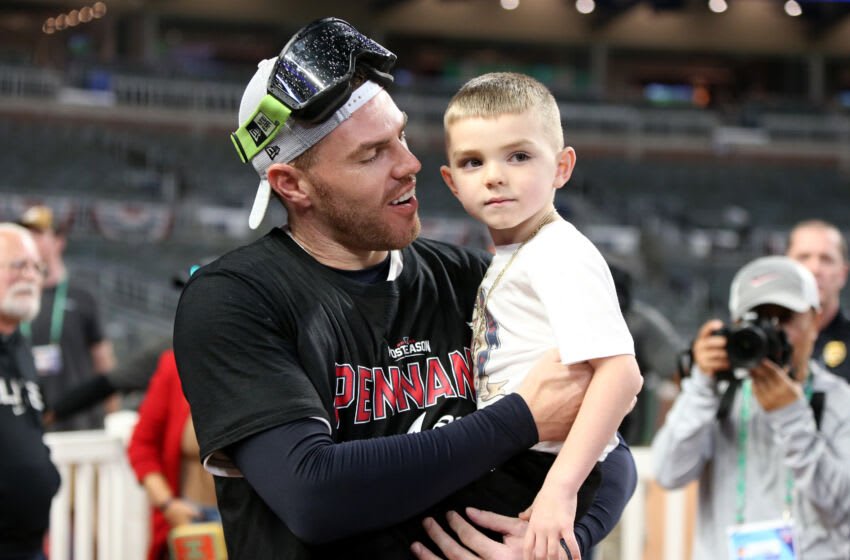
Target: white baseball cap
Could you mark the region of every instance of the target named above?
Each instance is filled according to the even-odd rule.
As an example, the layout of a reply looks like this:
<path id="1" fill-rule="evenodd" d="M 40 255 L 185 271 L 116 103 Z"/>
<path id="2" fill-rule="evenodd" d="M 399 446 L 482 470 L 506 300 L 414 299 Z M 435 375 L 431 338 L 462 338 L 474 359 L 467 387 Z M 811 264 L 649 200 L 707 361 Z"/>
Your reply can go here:
<path id="1" fill-rule="evenodd" d="M 373 81 L 366 81 L 354 91 L 343 105 L 325 121 L 315 124 L 301 122 L 296 118 L 290 118 L 282 125 L 273 139 L 250 160 L 261 179 L 249 217 L 249 227 L 254 230 L 259 226 L 266 212 L 271 195 L 271 189 L 265 172 L 272 163 L 289 163 L 321 140 L 382 90 L 382 86 Z M 238 116 L 240 127 L 251 119 L 264 118 L 258 108 L 266 95 L 270 76 L 278 59 L 272 58 L 259 62 L 258 69 L 248 84 L 241 99 Z"/>
<path id="2" fill-rule="evenodd" d="M 732 320 L 740 320 L 746 313 L 761 305 L 772 303 L 799 313 L 810 309 L 821 310 L 816 280 L 810 271 L 796 261 L 784 256 L 769 256 L 754 260 L 740 269 L 733 279 L 730 291 L 729 308 Z"/>

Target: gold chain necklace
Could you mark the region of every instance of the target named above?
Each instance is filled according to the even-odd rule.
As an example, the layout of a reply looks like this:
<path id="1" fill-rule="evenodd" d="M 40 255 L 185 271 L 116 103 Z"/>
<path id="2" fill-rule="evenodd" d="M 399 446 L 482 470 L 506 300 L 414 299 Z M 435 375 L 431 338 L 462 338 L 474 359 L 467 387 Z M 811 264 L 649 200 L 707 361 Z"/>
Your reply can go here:
<path id="1" fill-rule="evenodd" d="M 502 278 L 514 261 L 521 249 L 539 233 L 543 227 L 556 219 L 557 215 L 556 211 L 552 210 L 551 212 L 542 218 L 540 222 L 528 237 L 523 241 L 519 245 L 514 251 L 506 264 L 499 273 L 484 298 L 483 305 L 481 304 L 482 294 L 484 289 L 483 279 L 476 296 L 473 312 L 472 324 L 473 328 L 472 353 L 473 364 L 476 364 L 478 349 L 482 341 L 486 323 L 486 310 L 490 297 L 496 288 Z"/>

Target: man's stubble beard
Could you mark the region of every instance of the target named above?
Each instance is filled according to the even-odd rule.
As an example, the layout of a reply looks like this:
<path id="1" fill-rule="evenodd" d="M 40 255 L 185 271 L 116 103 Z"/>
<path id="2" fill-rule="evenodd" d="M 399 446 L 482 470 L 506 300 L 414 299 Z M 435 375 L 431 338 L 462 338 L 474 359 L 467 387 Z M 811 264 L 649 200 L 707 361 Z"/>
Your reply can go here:
<path id="1" fill-rule="evenodd" d="M 336 233 L 335 237 L 340 244 L 355 249 L 362 250 L 379 251 L 403 249 L 412 243 L 418 236 L 421 230 L 421 223 L 417 212 L 409 228 L 403 231 L 395 231 L 390 225 L 362 212 L 359 208 L 340 203 L 339 198 L 333 195 L 331 187 L 319 181 L 312 181 L 325 221 L 332 226 Z"/>

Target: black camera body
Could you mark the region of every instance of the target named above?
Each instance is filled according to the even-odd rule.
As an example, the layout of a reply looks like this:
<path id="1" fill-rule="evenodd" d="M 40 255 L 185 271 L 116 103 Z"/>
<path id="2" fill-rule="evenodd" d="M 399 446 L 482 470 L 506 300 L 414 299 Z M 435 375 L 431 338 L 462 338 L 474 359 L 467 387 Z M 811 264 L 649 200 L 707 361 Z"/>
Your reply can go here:
<path id="1" fill-rule="evenodd" d="M 736 325 L 726 326 L 714 332 L 727 338 L 726 347 L 730 368 L 734 370 L 738 368 L 749 369 L 753 368 L 766 357 L 781 367 L 786 367 L 790 362 L 792 349 L 783 330 L 772 320 L 765 318 L 758 318 L 752 321 L 746 320 Z"/>

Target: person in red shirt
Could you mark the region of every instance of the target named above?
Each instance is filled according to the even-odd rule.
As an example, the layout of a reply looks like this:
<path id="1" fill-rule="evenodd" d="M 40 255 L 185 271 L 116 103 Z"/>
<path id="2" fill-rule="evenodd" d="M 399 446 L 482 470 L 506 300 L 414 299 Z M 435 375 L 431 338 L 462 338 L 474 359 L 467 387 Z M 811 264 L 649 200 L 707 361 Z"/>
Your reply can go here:
<path id="1" fill-rule="evenodd" d="M 195 522 L 218 520 L 212 476 L 204 470 L 199 460 L 199 449 L 188 404 L 184 396 L 172 349 L 162 352 L 159 362 L 139 411 L 139 419 L 132 436 L 128 450 L 129 460 L 138 479 L 144 487 L 152 508 L 152 538 L 147 560 L 161 560 L 168 557 L 167 539 L 171 528 Z"/>

